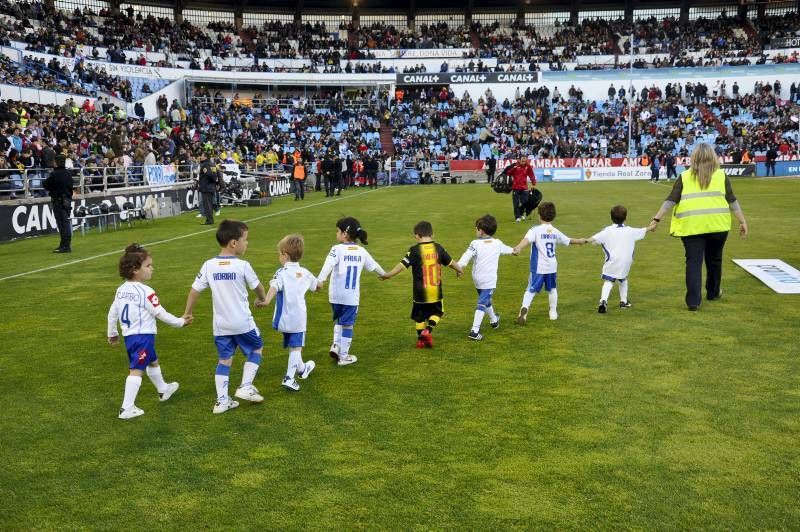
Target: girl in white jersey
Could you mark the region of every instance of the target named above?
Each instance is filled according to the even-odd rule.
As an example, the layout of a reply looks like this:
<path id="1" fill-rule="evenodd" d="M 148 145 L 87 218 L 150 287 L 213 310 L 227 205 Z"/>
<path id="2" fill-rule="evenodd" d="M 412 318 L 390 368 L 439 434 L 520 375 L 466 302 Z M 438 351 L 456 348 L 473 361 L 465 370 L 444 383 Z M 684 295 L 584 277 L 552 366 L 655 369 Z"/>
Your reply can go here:
<path id="1" fill-rule="evenodd" d="M 137 244 L 131 244 L 125 250 L 119 262 L 119 273 L 126 281 L 117 289 L 114 301 L 109 309 L 107 335 L 109 344 L 114 346 L 119 344 L 117 321 L 121 324 L 124 339 L 129 358 L 129 375 L 126 380 L 123 402 L 118 414 L 119 419 L 130 419 L 141 415 L 145 412 L 136 406 L 135 402 L 142 380 L 142 376 L 145 371 L 158 392 L 160 401 L 166 401 L 179 389 L 177 381 L 167 384 L 164 380 L 155 349 L 156 317 L 173 327 L 184 327 L 193 321 L 190 317 L 177 317 L 169 313 L 161 306 L 155 291 L 143 282 L 151 279 L 153 271 L 152 258 L 146 249 Z"/>
<path id="2" fill-rule="evenodd" d="M 332 307 L 334 324 L 333 337 L 330 354 L 337 362 L 340 367 L 357 362 L 357 357 L 349 353 L 353 335 L 353 329 L 358 310 L 360 291 L 360 276 L 364 270 L 376 272 L 380 278 L 385 272 L 364 248 L 356 244 L 357 239 L 367 246 L 367 232 L 362 229 L 358 220 L 351 217 L 345 217 L 336 222 L 337 229 L 336 238 L 339 243 L 333 246 L 317 278 L 320 289 L 328 276 L 332 274 L 329 290 L 329 301 Z"/>

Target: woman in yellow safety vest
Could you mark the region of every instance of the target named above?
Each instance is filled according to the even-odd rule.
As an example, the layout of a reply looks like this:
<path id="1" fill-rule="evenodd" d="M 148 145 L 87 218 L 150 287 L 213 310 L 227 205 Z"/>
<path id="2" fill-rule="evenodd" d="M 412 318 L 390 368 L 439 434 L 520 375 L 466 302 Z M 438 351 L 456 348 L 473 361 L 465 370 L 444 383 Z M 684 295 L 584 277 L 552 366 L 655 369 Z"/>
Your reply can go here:
<path id="1" fill-rule="evenodd" d="M 739 222 L 739 235 L 747 237 L 748 227 L 741 208 L 732 190 L 730 181 L 721 168 L 716 154 L 710 144 L 700 143 L 691 154 L 690 167 L 679 176 L 666 200 L 652 219 L 650 226 L 654 228 L 668 211 L 672 209 L 670 235 L 681 238 L 685 249 L 686 266 L 685 281 L 687 290 L 685 300 L 689 311 L 698 311 L 702 297 L 702 264 L 706 264 L 706 300 L 718 299 L 721 295 L 722 252 L 731 226 L 731 211 Z"/>
<path id="2" fill-rule="evenodd" d="M 306 173 L 304 163 L 301 157 L 297 157 L 295 160 L 292 174 L 295 197 L 295 201 L 300 200 L 304 200 L 304 192 Z"/>

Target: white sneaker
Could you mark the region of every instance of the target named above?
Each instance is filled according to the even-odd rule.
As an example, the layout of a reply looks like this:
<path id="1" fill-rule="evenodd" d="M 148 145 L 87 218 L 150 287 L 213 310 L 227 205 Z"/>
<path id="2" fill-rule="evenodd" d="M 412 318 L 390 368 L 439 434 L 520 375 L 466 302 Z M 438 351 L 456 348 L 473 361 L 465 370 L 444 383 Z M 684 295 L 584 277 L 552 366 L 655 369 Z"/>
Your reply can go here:
<path id="1" fill-rule="evenodd" d="M 179 389 L 179 382 L 172 382 L 167 385 L 167 389 L 163 392 L 159 393 L 159 400 L 162 402 L 169 400 L 172 395 Z"/>
<path id="2" fill-rule="evenodd" d="M 235 393 L 235 397 L 246 401 L 258 403 L 263 402 L 264 398 L 253 385 L 242 387 L 238 388 Z"/>
<path id="3" fill-rule="evenodd" d="M 337 360 L 338 360 L 339 356 L 340 348 L 338 344 L 334 343 L 332 343 L 329 352 L 331 357 Z"/>
<path id="4" fill-rule="evenodd" d="M 314 370 L 315 366 L 315 362 L 313 360 L 309 360 L 305 362 L 305 367 L 304 371 L 300 374 L 300 378 L 303 379 L 307 379 L 311 372 Z"/>
<path id="5" fill-rule="evenodd" d="M 515 222 L 520 222 L 522 219 L 519 217 L 518 216 L 515 220 Z"/>
<path id="6" fill-rule="evenodd" d="M 558 315 L 557 311 L 553 310 L 550 310 L 549 313 L 550 320 L 556 320 L 558 319 Z"/>
<path id="7" fill-rule="evenodd" d="M 221 212 L 221 209 L 219 209 L 215 211 L 215 215 L 218 216 L 220 216 Z"/>
<path id="8" fill-rule="evenodd" d="M 348 354 L 338 358 L 338 363 L 337 361 L 338 366 L 344 366 L 352 364 L 356 362 L 357 362 L 357 357 L 353 355 Z"/>
<path id="9" fill-rule="evenodd" d="M 131 419 L 142 415 L 146 413 L 135 405 L 127 409 L 120 408 L 118 418 L 121 419 Z"/>
<path id="10" fill-rule="evenodd" d="M 203 216 L 203 214 L 199 213 L 194 217 L 198 218 L 202 218 Z"/>
<path id="11" fill-rule="evenodd" d="M 229 398 L 225 401 L 217 401 L 213 409 L 213 414 L 219 414 L 237 408 L 239 405 L 239 403 Z"/>
<path id="12" fill-rule="evenodd" d="M 282 386 L 292 391 L 299 391 L 300 386 L 295 379 L 285 376 L 282 382 Z"/>

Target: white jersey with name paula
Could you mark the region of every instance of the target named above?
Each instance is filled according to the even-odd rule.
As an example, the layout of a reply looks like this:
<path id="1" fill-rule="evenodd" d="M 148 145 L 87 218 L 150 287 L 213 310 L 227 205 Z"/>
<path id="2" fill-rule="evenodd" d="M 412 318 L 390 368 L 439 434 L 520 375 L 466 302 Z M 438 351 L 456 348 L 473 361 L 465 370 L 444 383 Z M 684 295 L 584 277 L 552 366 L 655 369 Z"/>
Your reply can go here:
<path id="1" fill-rule="evenodd" d="M 605 254 L 605 260 L 602 270 L 603 275 L 619 280 L 625 279 L 628 275 L 633 262 L 635 242 L 646 237 L 647 228 L 634 228 L 619 224 L 613 224 L 605 228 L 592 237 L 594 243 L 601 245 Z"/>
<path id="2" fill-rule="evenodd" d="M 548 274 L 557 272 L 556 246 L 559 244 L 568 246 L 570 243 L 570 239 L 549 223 L 543 223 L 529 229 L 524 238 L 531 243 L 530 268 L 530 272 L 534 274 Z"/>
<path id="3" fill-rule="evenodd" d="M 184 319 L 171 314 L 161 306 L 158 297 L 152 288 L 142 283 L 135 281 L 125 281 L 116 291 L 115 298 L 110 307 L 108 314 L 108 325 L 107 332 L 108 337 L 118 337 L 117 322 L 120 322 L 123 337 L 139 334 L 157 334 L 156 319 L 160 319 L 169 325 L 175 327 L 180 327 L 184 326 Z"/>
<path id="4" fill-rule="evenodd" d="M 360 277 L 363 271 L 376 272 L 383 275 L 384 271 L 380 266 L 364 248 L 354 243 L 342 243 L 333 246 L 317 278 L 323 282 L 332 274 L 329 286 L 329 302 L 335 304 L 350 305 L 355 306 L 359 305 L 360 295 Z"/>
<path id="5" fill-rule="evenodd" d="M 248 288 L 253 290 L 260 284 L 259 280 L 250 263 L 235 256 L 219 256 L 205 262 L 192 285 L 195 290 L 200 292 L 210 287 L 212 292 L 213 314 L 213 335 L 218 336 L 226 336 L 246 333 L 257 328 L 250 309 Z"/>
<path id="6" fill-rule="evenodd" d="M 490 237 L 486 237 L 473 240 L 458 262 L 464 269 L 474 257 L 475 261 L 472 270 L 472 278 L 477 289 L 492 289 L 496 288 L 497 282 L 497 275 L 499 259 L 500 255 L 509 255 L 513 253 L 513 248 L 504 244 L 501 240 Z"/>
<path id="7" fill-rule="evenodd" d="M 305 300 L 305 292 L 316 291 L 317 279 L 310 271 L 295 262 L 287 262 L 275 274 L 269 285 L 277 291 L 275 299 L 275 306 L 272 327 L 280 332 L 293 333 L 305 332 L 307 324 L 307 310 Z"/>

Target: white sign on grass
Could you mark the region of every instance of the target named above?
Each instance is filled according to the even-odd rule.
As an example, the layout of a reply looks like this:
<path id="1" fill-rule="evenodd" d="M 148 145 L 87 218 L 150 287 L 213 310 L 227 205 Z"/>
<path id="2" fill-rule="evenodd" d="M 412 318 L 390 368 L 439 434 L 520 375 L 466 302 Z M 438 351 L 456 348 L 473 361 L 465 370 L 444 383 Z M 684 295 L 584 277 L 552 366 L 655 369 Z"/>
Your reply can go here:
<path id="1" fill-rule="evenodd" d="M 732 261 L 760 280 L 779 294 L 800 294 L 800 271 L 784 262 L 777 259 L 734 259 Z"/>

